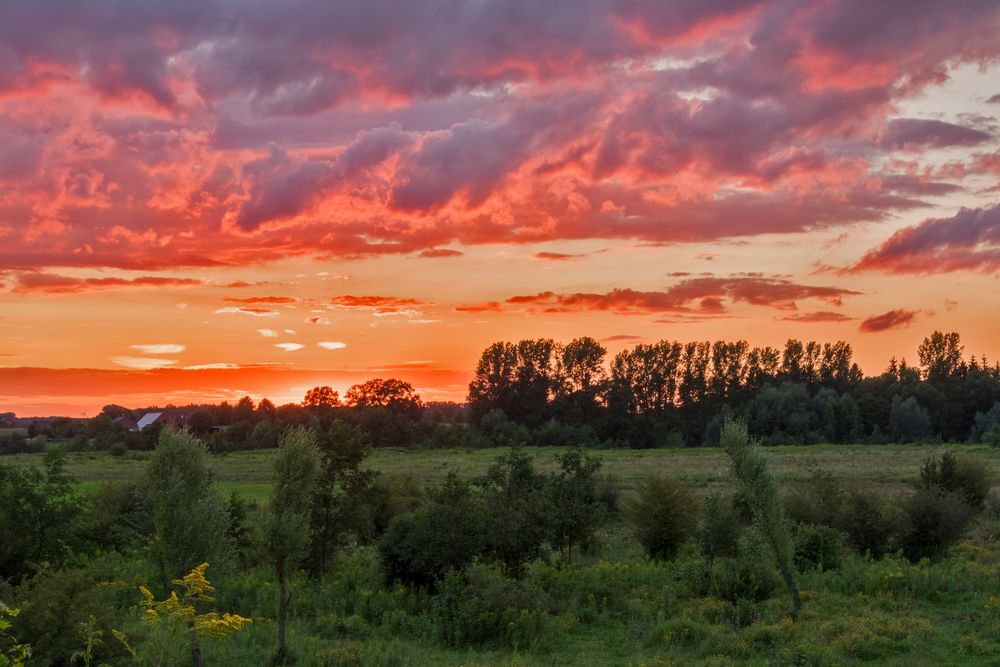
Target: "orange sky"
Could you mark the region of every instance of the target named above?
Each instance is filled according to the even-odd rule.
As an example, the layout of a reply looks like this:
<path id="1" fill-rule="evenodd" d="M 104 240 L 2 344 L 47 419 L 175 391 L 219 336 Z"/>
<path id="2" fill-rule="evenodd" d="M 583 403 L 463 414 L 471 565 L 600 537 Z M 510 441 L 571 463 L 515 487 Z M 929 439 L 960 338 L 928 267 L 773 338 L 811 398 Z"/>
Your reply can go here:
<path id="1" fill-rule="evenodd" d="M 269 397 L 276 402 L 298 401 L 316 383 L 345 387 L 373 376 L 407 378 L 426 399 L 461 399 L 480 350 L 495 340 L 589 335 L 605 341 L 610 353 L 643 341 L 745 338 L 755 345 L 781 346 L 786 338 L 850 341 L 866 373 L 878 373 L 893 354 L 914 359 L 920 339 L 935 329 L 959 331 L 968 351 L 1000 357 L 997 274 L 1000 269 L 999 8 L 976 2 L 660 2 L 594 3 L 436 2 L 397 5 L 253 1 L 232 3 L 53 3 L 17 4 L 0 31 L 0 178 L 0 413 L 92 415 L 108 402 L 132 406 Z"/>

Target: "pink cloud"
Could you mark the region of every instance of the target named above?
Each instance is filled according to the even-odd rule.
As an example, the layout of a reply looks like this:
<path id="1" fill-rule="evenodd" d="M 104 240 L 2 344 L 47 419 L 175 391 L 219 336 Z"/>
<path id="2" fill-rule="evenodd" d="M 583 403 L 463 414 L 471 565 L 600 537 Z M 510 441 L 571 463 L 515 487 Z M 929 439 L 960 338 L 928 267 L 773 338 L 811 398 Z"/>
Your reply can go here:
<path id="1" fill-rule="evenodd" d="M 882 314 L 869 317 L 862 321 L 859 327 L 860 331 L 866 333 L 874 333 L 892 329 L 903 328 L 908 327 L 915 319 L 919 311 L 908 310 L 904 309 L 895 309 Z"/>

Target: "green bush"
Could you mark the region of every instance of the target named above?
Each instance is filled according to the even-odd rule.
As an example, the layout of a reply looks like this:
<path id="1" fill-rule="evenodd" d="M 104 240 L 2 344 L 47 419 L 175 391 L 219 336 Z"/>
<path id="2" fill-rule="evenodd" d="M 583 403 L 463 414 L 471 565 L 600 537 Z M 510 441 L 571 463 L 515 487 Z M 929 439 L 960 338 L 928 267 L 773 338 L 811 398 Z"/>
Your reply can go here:
<path id="1" fill-rule="evenodd" d="M 18 603 L 22 611 L 13 621 L 15 635 L 30 640 L 32 655 L 31 665 L 44 667 L 70 665 L 72 653 L 84 647 L 83 626 L 92 615 L 97 619 L 97 628 L 106 640 L 94 650 L 95 663 L 126 664 L 123 646 L 112 638 L 111 628 L 121 628 L 125 619 L 117 604 L 120 592 L 106 582 L 113 577 L 112 565 L 106 562 L 100 562 L 85 567 L 48 570 L 38 574 L 18 589 Z"/>
<path id="2" fill-rule="evenodd" d="M 813 525 L 836 526 L 842 510 L 845 494 L 839 479 L 831 473 L 814 467 L 810 471 L 809 480 L 784 499 L 785 514 L 790 521 Z"/>
<path id="3" fill-rule="evenodd" d="M 794 538 L 794 561 L 796 568 L 800 571 L 815 569 L 822 571 L 838 569 L 843 561 L 843 536 L 838 530 L 824 525 L 800 524 L 797 527 Z"/>
<path id="4" fill-rule="evenodd" d="M 992 485 L 991 474 L 986 464 L 966 458 L 960 458 L 950 451 L 945 451 L 939 460 L 931 456 L 926 460 L 920 472 L 920 485 L 929 489 L 935 489 L 942 493 L 956 493 L 974 510 L 981 510 Z"/>
<path id="5" fill-rule="evenodd" d="M 655 477 L 640 482 L 637 494 L 627 502 L 624 509 L 626 518 L 632 525 L 636 538 L 652 558 L 671 559 L 682 544 L 694 534 L 697 520 L 697 499 L 691 491 L 677 482 L 665 478 Z"/>
<path id="6" fill-rule="evenodd" d="M 907 557 L 912 561 L 925 557 L 939 555 L 962 536 L 972 515 L 972 510 L 961 495 L 954 493 L 944 493 L 931 489 L 919 489 L 904 503 L 905 522 L 900 537 L 900 546 Z"/>
<path id="7" fill-rule="evenodd" d="M 773 556 L 761 542 L 760 536 L 753 531 L 746 531 L 739 541 L 738 554 L 734 557 L 717 558 L 711 565 L 709 575 L 708 588 L 710 595 L 735 604 L 741 602 L 757 602 L 770 598 L 779 588 L 781 583 L 777 571 Z"/>
<path id="8" fill-rule="evenodd" d="M 463 573 L 452 570 L 441 580 L 433 606 L 438 639 L 448 646 L 474 646 L 493 645 L 518 649 L 529 648 L 550 635 L 554 627 L 554 620 L 549 611 L 552 602 L 545 592 L 529 582 L 511 579 L 490 568 L 477 564 Z"/>
<path id="9" fill-rule="evenodd" d="M 855 490 L 849 493 L 845 498 L 837 526 L 845 535 L 847 544 L 860 554 L 869 554 L 874 558 L 880 558 L 891 551 L 892 538 L 900 531 L 900 509 L 890 505 L 873 493 Z"/>
<path id="10" fill-rule="evenodd" d="M 720 493 L 713 493 L 706 500 L 701 521 L 698 528 L 698 544 L 702 555 L 710 561 L 720 557 L 735 557 L 738 550 L 738 543 L 743 527 L 740 517 L 732 501 L 724 501 Z"/>
<path id="11" fill-rule="evenodd" d="M 389 581 L 399 581 L 420 586 L 432 585 L 450 569 L 462 569 L 486 549 L 484 510 L 481 503 L 472 494 L 467 484 L 451 474 L 443 486 L 430 494 L 431 500 L 429 505 L 417 511 L 395 518 L 378 544 L 378 549 L 384 574 Z"/>

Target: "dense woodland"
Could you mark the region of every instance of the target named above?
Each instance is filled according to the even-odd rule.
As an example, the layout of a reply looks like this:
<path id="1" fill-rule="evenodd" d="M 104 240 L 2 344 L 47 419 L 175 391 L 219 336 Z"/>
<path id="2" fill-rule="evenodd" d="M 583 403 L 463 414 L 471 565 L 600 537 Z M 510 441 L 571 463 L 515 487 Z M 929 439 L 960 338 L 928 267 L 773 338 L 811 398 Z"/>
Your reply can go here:
<path id="1" fill-rule="evenodd" d="M 729 415 L 744 419 L 751 434 L 766 444 L 928 442 L 987 442 L 1000 445 L 1000 365 L 966 354 L 957 333 L 933 332 L 917 349 L 918 366 L 893 358 L 882 374 L 866 378 L 854 361 L 850 344 L 788 341 L 783 349 L 752 347 L 745 341 L 641 344 L 621 352 L 608 361 L 605 347 L 588 336 L 561 345 L 547 339 L 495 343 L 482 352 L 465 404 L 423 402 L 410 384 L 396 379 L 376 379 L 351 387 L 343 397 L 329 387 L 315 387 L 300 404 L 276 405 L 264 398 L 256 405 L 248 396 L 233 404 L 162 408 L 175 424 L 204 439 L 213 452 L 276 447 L 283 432 L 293 424 L 325 429 L 336 419 L 358 427 L 371 445 L 435 448 L 540 445 L 636 448 L 717 445 L 722 422 Z M 130 433 L 122 419 L 140 412 L 111 404 L 91 421 L 64 419 L 0 437 L 0 453 L 40 450 L 46 439 L 66 440 L 70 450 L 105 450 L 152 449 L 162 424 Z"/>

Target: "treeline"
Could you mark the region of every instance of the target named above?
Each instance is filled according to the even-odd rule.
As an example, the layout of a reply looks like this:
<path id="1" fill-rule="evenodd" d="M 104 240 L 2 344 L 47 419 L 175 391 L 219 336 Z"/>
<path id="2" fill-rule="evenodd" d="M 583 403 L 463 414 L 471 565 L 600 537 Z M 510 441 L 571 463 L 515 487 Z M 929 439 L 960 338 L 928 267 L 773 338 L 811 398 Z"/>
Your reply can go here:
<path id="1" fill-rule="evenodd" d="M 782 351 L 772 347 L 752 347 L 745 341 L 688 342 L 662 341 L 621 351 L 607 363 L 607 351 L 598 341 L 584 336 L 562 346 L 549 338 L 495 343 L 482 352 L 468 396 L 469 419 L 494 444 L 525 442 L 546 444 L 559 439 L 593 445 L 642 448 L 647 447 L 717 445 L 722 422 L 730 414 L 745 420 L 752 434 L 767 444 L 790 444 L 867 442 L 964 441 L 1000 443 L 1000 364 L 990 365 L 984 357 L 965 357 L 958 333 L 933 332 L 918 348 L 919 366 L 892 359 L 883 374 L 866 378 L 854 360 L 851 345 L 842 341 L 822 344 L 789 339 Z"/>
<path id="2" fill-rule="evenodd" d="M 741 419 L 763 444 L 930 442 L 973 442 L 1000 445 L 1000 366 L 982 357 L 966 356 L 958 334 L 934 332 L 917 348 L 918 366 L 893 358 L 881 374 L 866 378 L 854 360 L 851 344 L 788 340 L 783 349 L 750 346 L 746 341 L 687 342 L 667 341 L 636 345 L 609 358 L 605 346 L 586 336 L 562 345 L 548 338 L 494 343 L 481 353 L 465 404 L 423 402 L 411 384 L 394 378 L 378 378 L 352 386 L 342 397 L 328 385 L 311 388 L 302 402 L 277 406 L 269 400 L 244 397 L 234 404 L 198 405 L 136 411 L 108 404 L 91 420 L 63 420 L 0 437 L 0 454 L 42 451 L 48 439 L 66 442 L 70 451 L 105 451 L 152 450 L 164 424 L 184 429 L 201 438 L 213 453 L 277 447 L 283 432 L 297 425 L 326 431 L 337 420 L 356 427 L 370 445 L 415 448 L 471 448 L 514 445 L 559 445 L 614 448 L 638 448 L 718 445 L 721 425 L 728 416 Z M 152 410 L 161 410 L 163 417 L 140 431 L 133 420 Z"/>

